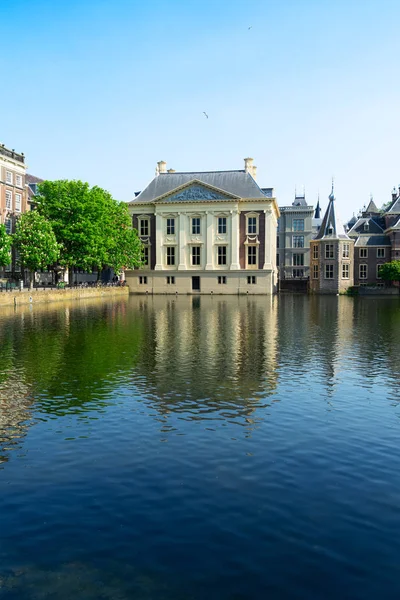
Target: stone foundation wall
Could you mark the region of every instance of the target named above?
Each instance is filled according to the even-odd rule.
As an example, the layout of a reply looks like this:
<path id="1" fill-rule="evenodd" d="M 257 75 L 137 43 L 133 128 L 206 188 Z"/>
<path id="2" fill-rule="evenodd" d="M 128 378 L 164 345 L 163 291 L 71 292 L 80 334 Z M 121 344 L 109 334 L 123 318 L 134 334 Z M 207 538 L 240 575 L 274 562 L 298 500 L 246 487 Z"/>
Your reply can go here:
<path id="1" fill-rule="evenodd" d="M 35 289 L 31 291 L 25 289 L 22 291 L 7 291 L 0 292 L 0 308 L 10 306 L 20 306 L 34 304 L 46 304 L 54 302 L 67 301 L 74 301 L 92 298 L 99 298 L 110 299 L 116 297 L 127 297 L 129 294 L 129 287 L 84 288 L 74 289 Z"/>

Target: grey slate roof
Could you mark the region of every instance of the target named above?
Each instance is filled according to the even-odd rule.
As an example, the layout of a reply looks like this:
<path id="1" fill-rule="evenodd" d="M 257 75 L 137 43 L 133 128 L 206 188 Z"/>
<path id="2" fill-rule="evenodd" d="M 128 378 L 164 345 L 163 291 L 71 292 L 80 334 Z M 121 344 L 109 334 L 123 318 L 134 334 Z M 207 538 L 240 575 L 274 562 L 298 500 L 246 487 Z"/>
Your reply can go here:
<path id="1" fill-rule="evenodd" d="M 395 202 L 392 205 L 387 212 L 393 214 L 393 213 L 397 214 L 400 213 L 400 195 Z"/>
<path id="2" fill-rule="evenodd" d="M 374 202 L 372 198 L 371 199 L 367 208 L 365 212 L 368 213 L 375 213 L 379 214 L 380 211 L 379 210 Z"/>
<path id="3" fill-rule="evenodd" d="M 359 247 L 370 246 L 380 246 L 378 247 L 387 246 L 391 247 L 391 243 L 389 237 L 384 235 L 360 235 L 355 242 L 355 246 Z"/>
<path id="4" fill-rule="evenodd" d="M 305 195 L 297 195 L 296 193 L 295 198 L 292 204 L 294 206 L 307 206 L 307 201 L 306 203 Z"/>
<path id="5" fill-rule="evenodd" d="M 318 240 L 327 238 L 330 239 L 350 239 L 346 233 L 343 225 L 336 213 L 335 206 L 335 199 L 334 195 L 333 190 L 329 196 L 329 203 L 327 209 L 323 218 L 322 223 L 318 232 L 314 239 Z"/>
<path id="6" fill-rule="evenodd" d="M 348 235 L 351 237 L 364 233 L 369 234 L 378 234 L 383 233 L 383 224 L 381 219 L 377 218 L 367 217 L 369 218 L 359 218 L 356 222 L 348 232 Z M 368 230 L 365 229 L 365 224 L 368 224 Z"/>
<path id="7" fill-rule="evenodd" d="M 175 190 L 194 180 L 199 181 L 223 191 L 228 195 L 232 195 L 242 198 L 258 198 L 273 197 L 273 188 L 264 188 L 262 191 L 251 175 L 243 170 L 239 171 L 188 172 L 162 173 L 155 177 L 141 193 L 128 204 L 132 205 L 139 203 L 150 203 L 158 198 Z"/>

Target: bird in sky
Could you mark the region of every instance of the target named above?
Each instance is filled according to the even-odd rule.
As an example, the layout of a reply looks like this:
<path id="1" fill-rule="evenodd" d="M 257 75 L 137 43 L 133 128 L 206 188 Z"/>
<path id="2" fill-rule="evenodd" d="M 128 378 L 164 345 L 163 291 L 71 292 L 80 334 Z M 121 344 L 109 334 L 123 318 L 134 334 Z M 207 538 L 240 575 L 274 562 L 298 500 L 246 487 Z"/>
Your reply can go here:
<path id="1" fill-rule="evenodd" d="M 250 26 L 249 25 L 248 30 L 252 29 L 252 26 Z"/>
<path id="2" fill-rule="evenodd" d="M 209 118 L 208 114 L 204 111 L 203 112 L 203 113 L 207 119 Z"/>

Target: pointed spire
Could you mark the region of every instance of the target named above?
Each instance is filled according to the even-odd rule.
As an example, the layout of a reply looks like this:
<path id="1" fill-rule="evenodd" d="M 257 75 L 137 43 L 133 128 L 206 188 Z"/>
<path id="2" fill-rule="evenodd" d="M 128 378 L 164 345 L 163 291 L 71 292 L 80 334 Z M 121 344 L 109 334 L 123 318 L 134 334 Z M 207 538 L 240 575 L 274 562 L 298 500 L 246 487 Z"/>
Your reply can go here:
<path id="1" fill-rule="evenodd" d="M 334 187 L 334 182 L 332 178 L 332 188 L 331 192 L 329 196 L 329 203 L 324 216 L 321 226 L 315 239 L 329 238 L 334 239 L 340 238 L 349 239 L 340 220 L 336 214 L 335 204 Z"/>
<path id="2" fill-rule="evenodd" d="M 314 215 L 315 220 L 316 219 L 320 219 L 321 208 L 320 207 L 320 202 L 319 191 L 318 194 L 318 198 L 316 207 Z"/>
<path id="3" fill-rule="evenodd" d="M 332 176 L 332 187 L 331 192 L 329 196 L 329 199 L 330 201 L 334 201 L 335 200 L 334 191 L 334 179 Z"/>

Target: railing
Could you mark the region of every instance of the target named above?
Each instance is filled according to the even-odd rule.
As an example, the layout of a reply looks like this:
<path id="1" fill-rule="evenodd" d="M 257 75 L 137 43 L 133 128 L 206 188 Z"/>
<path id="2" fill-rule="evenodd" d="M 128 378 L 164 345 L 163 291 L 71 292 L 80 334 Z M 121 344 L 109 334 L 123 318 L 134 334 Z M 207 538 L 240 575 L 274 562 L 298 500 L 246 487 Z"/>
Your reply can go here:
<path id="1" fill-rule="evenodd" d="M 19 162 L 24 163 L 25 161 L 25 157 L 23 153 L 20 154 L 15 152 L 14 149 L 10 150 L 1 145 L 0 146 L 0 154 L 9 158 L 11 158 Z"/>

